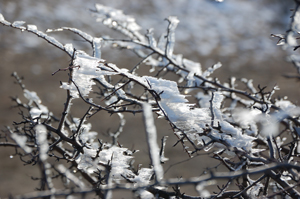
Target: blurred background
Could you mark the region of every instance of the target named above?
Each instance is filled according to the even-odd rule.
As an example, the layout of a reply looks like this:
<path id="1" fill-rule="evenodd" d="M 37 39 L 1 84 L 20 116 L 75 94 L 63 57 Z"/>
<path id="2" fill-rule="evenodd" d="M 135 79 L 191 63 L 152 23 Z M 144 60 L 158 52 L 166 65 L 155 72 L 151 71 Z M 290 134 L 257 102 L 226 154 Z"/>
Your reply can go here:
<path id="1" fill-rule="evenodd" d="M 292 102 L 299 104 L 298 96 L 300 92 L 297 88 L 299 84 L 295 80 L 283 78 L 282 74 L 297 74 L 291 63 L 286 62 L 286 55 L 293 52 L 282 50 L 281 46 L 276 46 L 277 38 L 270 38 L 271 34 L 283 33 L 287 30 L 294 5 L 292 0 L 226 0 L 221 3 L 210 0 L 153 0 L 149 1 L 125 0 L 38 0 L 0 0 L 0 13 L 10 22 L 17 20 L 37 25 L 38 29 L 44 31 L 49 28 L 53 29 L 64 26 L 77 28 L 95 36 L 111 35 L 116 38 L 122 36 L 95 21 L 89 10 L 94 8 L 94 4 L 98 3 L 120 9 L 126 14 L 133 16 L 142 28 L 141 33 L 146 33 L 147 29 L 153 28 L 156 37 L 165 32 L 168 23 L 164 19 L 172 15 L 177 16 L 180 22 L 176 31 L 175 53 L 201 63 L 203 69 L 208 68 L 219 61 L 224 65 L 211 76 L 217 77 L 223 82 L 232 76 L 254 80 L 254 85 L 266 86 L 270 90 L 277 84 L 280 88 L 276 96 L 288 96 Z M 22 91 L 11 76 L 12 72 L 16 71 L 19 75 L 24 77 L 24 83 L 27 89 L 36 91 L 46 106 L 56 115 L 60 116 L 66 95 L 65 91 L 59 88 L 59 81 L 68 81 L 67 72 L 60 72 L 53 76 L 51 74 L 58 69 L 67 67 L 70 60 L 64 53 L 34 35 L 0 25 L 0 91 L 1 95 L 0 112 L 0 128 L 21 120 L 18 114 L 19 110 L 12 108 L 12 102 L 10 96 L 17 96 L 22 97 Z M 30 166 L 24 166 L 14 154 L 14 148 L 0 148 L 0 198 L 7 197 L 10 192 L 14 195 L 33 191 L 38 183 L 31 180 L 31 176 L 39 176 L 39 170 L 32 170 Z M 172 147 L 176 140 L 172 134 L 170 127 L 162 120 L 156 120 L 159 136 L 169 135 L 166 154 L 171 160 L 165 165 L 165 169 L 170 168 L 166 175 L 170 177 L 189 177 L 201 174 L 203 168 L 216 166 L 217 162 L 201 162 L 201 156 L 177 165 L 173 165 L 188 158 L 180 146 Z M 141 160 L 146 167 L 149 162 L 144 144 L 145 139 L 141 117 L 129 116 L 123 133 L 120 138 L 120 142 L 130 149 L 142 149 L 137 155 L 137 160 Z M 105 47 L 103 51 L 103 59 L 116 64 L 121 68 L 131 67 L 137 63 L 138 59 L 132 57 L 132 53 Z M 118 118 L 99 114 L 92 122 L 93 130 L 99 132 L 99 137 L 104 136 L 110 127 L 112 122 L 116 122 Z M 76 35 L 64 32 L 50 33 L 63 43 L 74 43 L 77 49 L 88 49 L 89 45 L 85 43 Z M 81 105 L 71 113 L 80 118 L 86 110 L 87 106 Z M 182 170 L 188 165 L 189 169 Z"/>

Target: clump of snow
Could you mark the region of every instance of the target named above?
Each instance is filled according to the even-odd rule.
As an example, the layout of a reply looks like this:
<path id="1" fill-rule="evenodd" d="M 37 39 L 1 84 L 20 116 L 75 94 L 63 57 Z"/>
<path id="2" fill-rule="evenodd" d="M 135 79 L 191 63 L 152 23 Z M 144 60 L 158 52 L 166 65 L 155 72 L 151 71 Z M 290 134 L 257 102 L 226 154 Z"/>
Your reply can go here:
<path id="1" fill-rule="evenodd" d="M 282 108 L 280 109 L 284 110 L 288 112 L 291 111 L 291 110 L 296 108 L 296 105 L 295 105 L 291 102 L 288 100 L 280 99 L 282 100 L 276 100 L 275 104 L 276 106 Z"/>
<path id="2" fill-rule="evenodd" d="M 169 23 L 168 29 L 167 40 L 166 51 L 166 55 L 167 57 L 171 57 L 173 54 L 175 43 L 175 30 L 179 22 L 179 21 L 176 16 L 169 16 L 167 19 Z"/>
<path id="3" fill-rule="evenodd" d="M 185 68 L 193 74 L 200 75 L 202 74 L 201 68 L 201 64 L 197 62 L 195 62 L 191 60 L 185 59 L 185 58 L 181 61 L 183 61 L 183 65 L 184 67 Z"/>
<path id="4" fill-rule="evenodd" d="M 28 89 L 24 89 L 23 94 L 24 92 L 24 97 L 28 99 L 29 101 L 29 103 L 27 104 L 32 105 L 32 103 L 35 103 L 40 104 L 41 102 L 41 101 L 36 92 L 27 90 Z"/>
<path id="5" fill-rule="evenodd" d="M 37 31 L 37 26 L 35 25 L 27 25 L 27 29 L 31 31 Z"/>
<path id="6" fill-rule="evenodd" d="M 23 93 L 25 98 L 26 98 L 29 100 L 28 105 L 31 106 L 29 112 L 32 118 L 34 119 L 40 117 L 45 119 L 46 118 L 50 115 L 52 115 L 51 111 L 50 113 L 47 107 L 41 104 L 42 102 L 40 98 L 39 97 L 36 92 L 27 90 L 28 89 L 24 89 Z"/>
<path id="7" fill-rule="evenodd" d="M 103 24 L 108 26 L 111 28 L 120 30 L 120 31 L 129 36 L 131 36 L 135 37 L 138 39 L 144 38 L 143 37 L 138 31 L 142 28 L 135 22 L 135 18 L 132 17 L 124 14 L 122 10 L 120 10 L 110 7 L 105 6 L 100 4 L 96 4 L 95 7 L 97 11 L 96 13 L 92 13 L 97 17 L 97 21 L 101 21 Z"/>
<path id="8" fill-rule="evenodd" d="M 22 29 L 26 27 L 22 26 L 24 23 L 25 25 L 25 21 L 14 21 L 12 24 L 13 27 L 17 27 Z"/>
<path id="9" fill-rule="evenodd" d="M 238 123 L 242 128 L 246 129 L 247 133 L 250 135 L 257 135 L 258 131 L 258 126 L 256 125 L 257 119 L 261 116 L 262 112 L 256 109 L 249 109 L 251 110 L 245 109 L 241 109 L 241 108 L 239 109 L 235 109 L 232 116 L 234 121 Z"/>
<path id="10" fill-rule="evenodd" d="M 49 111 L 47 107 L 41 104 L 40 103 L 38 107 L 32 107 L 29 112 L 30 112 L 31 117 L 34 118 L 40 117 L 45 119 L 46 118 L 48 117 Z"/>
<path id="11" fill-rule="evenodd" d="M 239 124 L 241 128 L 244 128 L 249 135 L 257 135 L 258 131 L 258 125 L 256 124 L 260 124 L 262 128 L 260 133 L 265 137 L 274 136 L 274 137 L 278 135 L 279 131 L 279 122 L 288 117 L 300 116 L 300 108 L 296 106 L 289 101 L 285 100 L 280 100 L 275 103 L 281 110 L 276 111 L 273 113 L 262 113 L 260 110 L 256 109 L 251 109 L 239 108 L 234 110 L 233 113 L 233 120 Z"/>
<path id="12" fill-rule="evenodd" d="M 217 62 L 219 63 L 215 64 L 211 67 L 206 70 L 203 74 L 204 77 L 207 77 L 211 75 L 214 71 L 222 66 L 221 62 Z"/>
<path id="13" fill-rule="evenodd" d="M 91 123 L 85 123 L 85 119 L 81 124 L 81 128 L 79 130 L 78 135 L 79 133 L 79 138 L 80 142 L 84 144 L 85 145 L 91 146 L 93 149 L 97 149 L 99 147 L 99 143 L 94 141 L 98 138 L 97 137 L 98 133 L 94 131 L 91 131 L 92 127 Z M 71 130 L 76 132 L 79 129 L 77 129 L 80 124 L 81 120 L 80 118 L 72 118 L 73 122 L 74 122 L 70 127 Z"/>
<path id="14" fill-rule="evenodd" d="M 153 169 L 154 168 L 142 168 L 138 171 L 138 175 L 136 177 L 135 175 L 134 182 L 135 182 L 139 185 L 146 185 L 150 183 L 151 177 L 152 177 L 154 172 Z"/>
<path id="15" fill-rule="evenodd" d="M 4 16 L 0 13 L 0 21 L 5 21 L 5 20 Z"/>
<path id="16" fill-rule="evenodd" d="M 134 174 L 130 169 L 129 171 L 129 163 L 130 161 L 133 157 L 132 156 L 124 155 L 124 153 L 129 150 L 125 148 L 121 148 L 117 146 L 113 146 L 106 150 L 102 150 L 99 154 L 99 157 L 98 162 L 106 165 L 110 165 L 111 169 L 111 175 L 117 182 L 123 179 L 122 175 L 131 179 Z"/>
<path id="17" fill-rule="evenodd" d="M 97 168 L 98 168 L 97 162 L 96 162 L 92 159 L 95 158 L 96 154 L 97 154 L 97 150 L 95 149 L 90 149 L 86 147 L 83 148 L 84 153 L 79 155 L 76 159 L 77 164 L 78 164 L 77 168 L 84 171 L 89 174 L 94 174 L 92 173 L 97 172 Z"/>
<path id="18" fill-rule="evenodd" d="M 77 86 L 82 96 L 88 96 L 92 89 L 92 86 L 96 84 L 95 83 L 92 79 L 105 74 L 101 70 L 98 66 L 99 66 L 99 62 L 105 61 L 100 59 L 91 57 L 83 53 L 76 53 L 76 57 L 73 64 L 75 66 L 73 70 L 72 77 L 73 81 L 75 82 L 76 86 L 72 83 L 68 83 L 64 82 L 62 83 L 61 88 L 67 89 L 70 90 L 71 96 L 75 98 L 79 97 L 78 91 L 76 87 Z"/>
<path id="19" fill-rule="evenodd" d="M 160 98 L 158 102 L 160 106 L 170 121 L 178 128 L 186 133 L 189 138 L 201 144 L 203 139 L 206 140 L 214 139 L 223 142 L 225 141 L 229 146 L 236 147 L 245 150 L 249 152 L 258 152 L 257 150 L 252 148 L 253 144 L 252 142 L 255 138 L 251 136 L 247 135 L 242 132 L 240 128 L 232 126 L 230 123 L 224 120 L 224 115 L 220 109 L 221 108 L 221 104 L 224 98 L 221 92 L 214 92 L 213 99 L 211 95 L 212 102 L 205 103 L 205 107 L 199 108 L 193 108 L 193 104 L 188 104 L 188 101 L 178 90 L 176 82 L 150 77 L 146 77 L 149 82 L 152 89 L 156 91 Z M 203 129 L 207 128 L 211 123 L 213 118 L 214 126 L 219 125 L 221 129 L 222 133 L 212 128 L 210 135 L 206 136 L 198 136 L 198 134 L 203 132 Z"/>
<path id="20" fill-rule="evenodd" d="M 27 137 L 25 136 L 19 135 L 15 133 L 13 133 L 10 135 L 13 140 L 27 153 L 31 153 L 32 151 L 32 149 L 26 145 Z"/>
<path id="21" fill-rule="evenodd" d="M 122 148 L 118 146 L 108 144 L 104 144 L 101 151 L 98 153 L 96 149 L 89 149 L 84 146 L 84 153 L 79 155 L 76 159 L 78 166 L 77 168 L 86 172 L 90 174 L 94 174 L 94 172 L 99 172 L 97 171 L 102 170 L 106 171 L 109 167 L 109 174 L 112 179 L 115 183 L 120 183 L 123 179 L 128 179 L 131 181 L 140 185 L 146 185 L 150 183 L 151 176 L 153 175 L 153 168 L 143 168 L 139 169 L 138 173 L 136 175 L 130 168 L 130 163 L 133 158 L 132 153 L 128 148 Z M 98 157 L 96 158 L 97 153 Z"/>

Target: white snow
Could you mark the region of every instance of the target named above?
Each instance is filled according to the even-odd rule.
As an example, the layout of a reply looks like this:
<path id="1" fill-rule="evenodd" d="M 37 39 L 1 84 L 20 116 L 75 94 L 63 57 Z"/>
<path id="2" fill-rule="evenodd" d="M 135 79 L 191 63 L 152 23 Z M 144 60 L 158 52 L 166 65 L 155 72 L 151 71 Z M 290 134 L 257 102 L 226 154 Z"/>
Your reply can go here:
<path id="1" fill-rule="evenodd" d="M 32 107 L 29 112 L 32 118 L 36 118 L 41 116 L 41 118 L 45 118 L 44 119 L 48 117 L 49 111 L 47 107 L 43 105 L 39 104 L 39 107 Z"/>
<path id="2" fill-rule="evenodd" d="M 29 103 L 27 104 L 32 105 L 30 104 L 35 103 L 40 104 L 41 102 L 41 101 L 36 92 L 34 91 L 30 91 L 26 89 L 24 89 L 23 94 L 24 92 L 24 97 L 28 99 L 29 101 Z"/>
<path id="3" fill-rule="evenodd" d="M 21 25 L 25 24 L 25 21 L 14 21 L 12 24 L 13 27 L 17 27 L 22 29 L 26 28 L 25 27 Z"/>
<path id="4" fill-rule="evenodd" d="M 31 31 L 37 31 L 37 26 L 35 25 L 27 25 L 27 29 Z"/>
<path id="5" fill-rule="evenodd" d="M 210 103 L 205 105 L 207 107 L 199 108 L 192 108 L 193 105 L 188 103 L 188 101 L 185 96 L 180 94 L 178 90 L 176 82 L 173 82 L 168 80 L 158 79 L 151 77 L 146 77 L 150 84 L 152 89 L 158 94 L 160 93 L 160 101 L 157 101 L 170 121 L 176 125 L 179 129 L 184 131 L 193 141 L 197 141 L 200 145 L 202 143 L 202 139 L 207 140 L 209 136 L 197 136 L 197 133 L 202 133 L 204 128 L 211 124 L 212 117 L 210 107 Z M 240 148 L 249 152 L 258 152 L 254 149 L 252 149 L 253 145 L 252 141 L 256 138 L 242 133 L 241 129 L 233 126 L 228 122 L 223 119 L 223 114 L 220 108 L 222 102 L 224 98 L 221 93 L 215 91 L 212 105 L 214 117 L 214 127 L 218 124 L 220 125 L 222 133 L 214 129 L 212 129 L 211 135 L 216 139 L 222 140 L 229 144 L 230 146 Z M 265 127 L 269 127 L 269 125 Z"/>
<path id="6" fill-rule="evenodd" d="M 0 21 L 5 21 L 5 20 L 4 16 L 0 13 Z"/>
<path id="7" fill-rule="evenodd" d="M 98 66 L 99 66 L 99 62 L 103 61 L 103 60 L 91 57 L 85 54 L 76 53 L 76 57 L 73 65 L 76 67 L 73 69 L 72 78 L 73 80 L 78 87 L 80 92 L 84 97 L 89 95 L 88 94 L 92 91 L 92 86 L 96 84 L 92 80 L 92 79 L 105 74 L 101 70 Z M 74 98 L 78 98 L 79 96 L 78 91 L 74 84 L 73 83 L 69 84 L 70 83 L 63 82 L 60 88 L 69 89 L 71 94 Z"/>
<path id="8" fill-rule="evenodd" d="M 28 105 L 31 106 L 29 112 L 31 116 L 33 119 L 39 117 L 44 118 L 44 119 L 48 117 L 48 116 L 52 114 L 48 109 L 47 107 L 41 104 L 42 102 L 40 98 L 38 96 L 36 92 L 27 90 L 28 89 L 24 89 L 23 93 L 25 98 L 26 98 L 29 100 Z"/>
<path id="9" fill-rule="evenodd" d="M 27 153 L 31 153 L 32 149 L 26 145 L 27 137 L 25 136 L 19 135 L 15 133 L 13 133 L 10 135 L 13 140 Z"/>
<path id="10" fill-rule="evenodd" d="M 99 155 L 99 159 L 98 162 L 103 164 L 107 164 L 111 166 L 111 176 L 113 176 L 114 180 L 117 182 L 123 179 L 122 175 L 126 177 L 131 178 L 136 175 L 130 170 L 129 169 L 129 161 L 134 157 L 124 155 L 124 153 L 129 149 L 124 148 L 121 148 L 117 146 L 113 146 L 106 150 L 102 150 Z"/>

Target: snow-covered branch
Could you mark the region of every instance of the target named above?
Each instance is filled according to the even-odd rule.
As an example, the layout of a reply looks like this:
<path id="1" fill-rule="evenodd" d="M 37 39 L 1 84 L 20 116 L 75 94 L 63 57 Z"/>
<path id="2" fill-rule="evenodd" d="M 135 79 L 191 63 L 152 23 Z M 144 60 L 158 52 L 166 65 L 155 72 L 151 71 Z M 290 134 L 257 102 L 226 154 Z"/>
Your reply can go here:
<path id="1" fill-rule="evenodd" d="M 0 137 L 0 146 L 15 148 L 16 153 L 25 164 L 38 165 L 41 171 L 39 191 L 14 198 L 27 198 L 69 196 L 93 194 L 100 198 L 114 198 L 115 190 L 119 189 L 133 191 L 136 198 L 244 198 L 267 197 L 272 194 L 295 198 L 300 197 L 298 189 L 299 181 L 299 162 L 300 108 L 285 98 L 274 98 L 278 86 L 268 89 L 248 79 L 231 77 L 228 82 L 221 82 L 214 76 L 214 71 L 223 66 L 220 61 L 203 71 L 200 63 L 185 58 L 179 54 L 175 54 L 176 28 L 180 21 L 174 15 L 167 18 L 168 24 L 164 32 L 159 38 L 155 38 L 155 30 L 148 27 L 148 31 L 143 31 L 134 18 L 125 14 L 119 10 L 97 4 L 92 12 L 97 21 L 122 34 L 122 39 L 105 36 L 93 36 L 80 29 L 68 27 L 46 30 L 47 34 L 39 30 L 33 25 L 25 26 L 23 21 L 8 22 L 0 13 L 0 23 L 5 26 L 34 34 L 67 54 L 71 59 L 71 63 L 52 74 L 65 73 L 68 79 L 59 86 L 67 92 L 61 116 L 57 117 L 44 104 L 36 92 L 28 90 L 15 72 L 13 75 L 22 90 L 25 100 L 12 98 L 22 117 L 20 122 L 14 122 L 13 127 L 7 127 L 4 135 Z M 165 138 L 172 136 L 163 134 L 153 115 L 157 115 L 157 119 L 168 124 L 176 139 L 173 147 L 180 143 L 183 150 L 181 155 L 191 159 L 206 155 L 205 161 L 213 160 L 218 162 L 217 166 L 193 173 L 193 177 L 169 178 L 163 165 L 173 160 L 168 154 L 172 150 Z M 140 149 L 128 149 L 133 145 L 127 133 L 136 126 L 128 128 L 128 121 L 132 117 L 127 113 L 131 113 L 138 118 L 143 116 L 146 140 L 138 140 L 148 146 L 150 165 L 141 165 L 135 154 Z M 133 51 L 138 58 L 137 64 L 123 68 L 107 61 L 101 51 L 104 46 Z M 291 46 L 297 50 L 298 46 L 296 36 L 299 32 L 299 2 L 292 17 L 290 30 L 284 35 L 272 35 L 280 39 L 279 44 L 283 44 L 287 47 Z M 78 35 L 91 46 L 91 51 L 75 48 L 73 43 L 63 44 L 50 34 L 66 30 Z M 90 117 L 100 121 L 104 115 L 116 115 L 118 121 L 112 121 L 111 128 L 106 131 L 110 141 L 104 141 L 103 129 L 93 130 Z M 180 185 L 193 185 L 200 195 L 193 196 L 180 192 Z M 75 108 L 75 100 L 89 106 L 83 114 L 74 116 L 72 112 Z M 55 178 L 61 178 L 65 187 L 56 187 Z M 173 74 L 177 81 L 166 76 L 167 72 Z M 219 166 L 229 171 L 218 173 Z M 157 142 L 162 137 L 160 149 Z M 297 65 L 298 61 L 292 57 L 292 61 Z M 129 143 L 124 142 L 123 137 L 127 137 Z M 215 185 L 215 189 L 209 189 L 209 185 Z M 150 69 L 146 75 L 144 68 Z"/>

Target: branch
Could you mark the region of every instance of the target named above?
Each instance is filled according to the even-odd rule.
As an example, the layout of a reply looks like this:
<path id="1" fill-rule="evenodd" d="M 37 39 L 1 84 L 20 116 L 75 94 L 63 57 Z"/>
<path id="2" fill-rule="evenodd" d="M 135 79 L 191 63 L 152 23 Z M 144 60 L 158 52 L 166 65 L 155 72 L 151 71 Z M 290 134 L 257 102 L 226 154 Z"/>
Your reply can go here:
<path id="1" fill-rule="evenodd" d="M 143 103 L 143 116 L 146 134 L 148 146 L 148 150 L 151 162 L 154 168 L 155 178 L 156 182 L 160 182 L 163 178 L 163 168 L 161 164 L 160 157 L 160 151 L 157 142 L 157 135 L 154 120 L 153 121 L 152 109 L 151 105 L 147 103 Z"/>
<path id="2" fill-rule="evenodd" d="M 11 23 L 5 20 L 2 14 L 0 12 L 0 23 L 6 26 L 21 30 L 22 31 L 26 31 L 32 33 L 45 40 L 52 45 L 67 53 L 70 57 L 72 57 L 73 51 L 73 47 L 71 46 L 66 45 L 66 46 L 63 45 L 59 42 L 53 37 L 49 36 L 41 31 L 39 31 L 35 25 L 27 25 L 27 27 L 22 26 L 25 22 L 16 21 L 16 22 Z"/>

